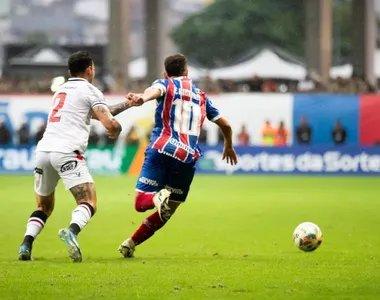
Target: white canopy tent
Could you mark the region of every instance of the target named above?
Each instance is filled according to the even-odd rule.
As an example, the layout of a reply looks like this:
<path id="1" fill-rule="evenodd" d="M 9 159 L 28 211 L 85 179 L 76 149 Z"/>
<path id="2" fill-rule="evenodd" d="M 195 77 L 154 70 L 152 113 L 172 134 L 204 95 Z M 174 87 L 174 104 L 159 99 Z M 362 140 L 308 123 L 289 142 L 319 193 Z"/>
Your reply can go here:
<path id="1" fill-rule="evenodd" d="M 250 79 L 255 75 L 264 78 L 277 78 L 295 80 L 301 80 L 305 78 L 307 72 L 305 67 L 294 63 L 289 62 L 283 59 L 273 51 L 269 49 L 263 49 L 258 54 L 251 58 L 235 65 L 215 69 L 211 70 L 210 75 L 212 79 L 224 79 L 239 80 Z"/>
<path id="2" fill-rule="evenodd" d="M 135 79 L 141 79 L 146 77 L 147 71 L 147 61 L 145 57 L 141 57 L 132 61 L 128 64 L 128 70 L 130 78 Z M 201 69 L 193 66 L 189 64 L 188 68 L 189 70 L 189 77 L 194 80 L 197 80 L 205 76 L 206 76 L 206 70 Z"/>
<path id="3" fill-rule="evenodd" d="M 264 48 L 256 55 L 246 60 L 235 65 L 209 70 L 209 71 L 189 65 L 189 77 L 195 80 L 198 80 L 208 75 L 215 80 L 220 79 L 241 80 L 250 79 L 255 75 L 264 78 L 274 78 L 294 80 L 304 80 L 307 74 L 307 70 L 304 66 L 284 60 L 277 54 L 273 51 L 267 48 Z M 135 79 L 145 78 L 147 71 L 147 63 L 146 58 L 142 57 L 129 62 L 128 69 L 130 78 Z M 330 70 L 330 77 L 335 78 L 339 77 L 346 78 L 352 77 L 353 69 L 352 64 L 344 64 L 346 65 L 332 67 Z M 375 54 L 374 65 L 375 74 L 377 78 L 380 78 L 380 49 L 378 49 Z"/>
<path id="4" fill-rule="evenodd" d="M 344 64 L 346 65 L 336 66 L 331 68 L 330 71 L 330 76 L 333 78 L 341 77 L 342 78 L 349 78 L 352 76 L 353 72 L 353 66 L 350 64 Z M 377 49 L 375 53 L 374 62 L 374 71 L 376 78 L 380 78 L 380 49 Z"/>
<path id="5" fill-rule="evenodd" d="M 349 78 L 351 77 L 353 72 L 353 68 L 351 64 L 344 64 L 346 65 L 336 66 L 332 67 L 330 70 L 330 77 L 333 78 L 341 77 L 342 78 Z"/>

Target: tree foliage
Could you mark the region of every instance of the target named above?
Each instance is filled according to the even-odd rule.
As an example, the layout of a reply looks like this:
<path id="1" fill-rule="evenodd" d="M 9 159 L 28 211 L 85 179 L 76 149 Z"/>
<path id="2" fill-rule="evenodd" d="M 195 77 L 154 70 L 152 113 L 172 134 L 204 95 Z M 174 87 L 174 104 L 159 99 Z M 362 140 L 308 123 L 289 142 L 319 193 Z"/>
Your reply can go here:
<path id="1" fill-rule="evenodd" d="M 269 45 L 277 46 L 299 57 L 304 57 L 305 45 L 305 12 L 304 1 L 300 0 L 218 0 L 198 14 L 192 16 L 172 31 L 172 36 L 181 51 L 192 59 L 208 67 L 214 67 L 223 65 L 236 58 L 255 47 Z M 352 24 L 351 17 L 352 13 L 350 0 L 334 1 L 334 28 L 333 51 L 335 61 L 341 61 L 349 56 L 351 48 Z"/>
<path id="2" fill-rule="evenodd" d="M 181 51 L 202 64 L 210 67 L 223 64 L 245 52 L 251 48 L 265 44 L 272 44 L 286 49 L 298 55 L 304 43 L 303 20 L 303 1 L 295 0 L 219 0 L 198 14 L 192 16 L 173 31 L 173 38 Z"/>

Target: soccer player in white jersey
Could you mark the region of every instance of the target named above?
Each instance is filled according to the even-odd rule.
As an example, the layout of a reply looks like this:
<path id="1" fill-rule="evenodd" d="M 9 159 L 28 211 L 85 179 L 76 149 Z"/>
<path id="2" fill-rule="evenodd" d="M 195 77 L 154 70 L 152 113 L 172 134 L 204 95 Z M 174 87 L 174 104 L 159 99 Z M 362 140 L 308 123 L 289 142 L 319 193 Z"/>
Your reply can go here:
<path id="1" fill-rule="evenodd" d="M 77 207 L 74 209 L 69 227 L 59 230 L 59 236 L 68 248 L 69 256 L 74 262 L 82 262 L 82 256 L 77 239 L 77 235 L 84 228 L 96 211 L 97 202 L 94 182 L 90 174 L 83 156 L 87 147 L 90 129 L 90 119 L 98 119 L 107 130 L 107 136 L 112 139 L 116 139 L 122 130 L 121 125 L 114 119 L 115 115 L 129 108 L 127 100 L 119 104 L 108 107 L 105 102 L 102 92 L 91 84 L 95 76 L 95 67 L 90 54 L 84 50 L 71 55 L 68 61 L 70 79 L 60 87 L 53 97 L 52 108 L 49 115 L 47 127 L 43 137 L 36 147 L 35 189 L 37 208 L 31 215 L 28 221 L 25 236 L 19 250 L 19 260 L 31 260 L 32 245 L 35 239 L 44 227 L 48 218 L 53 211 L 55 202 L 55 189 L 60 178 L 66 189 L 71 191 L 77 203 Z"/>

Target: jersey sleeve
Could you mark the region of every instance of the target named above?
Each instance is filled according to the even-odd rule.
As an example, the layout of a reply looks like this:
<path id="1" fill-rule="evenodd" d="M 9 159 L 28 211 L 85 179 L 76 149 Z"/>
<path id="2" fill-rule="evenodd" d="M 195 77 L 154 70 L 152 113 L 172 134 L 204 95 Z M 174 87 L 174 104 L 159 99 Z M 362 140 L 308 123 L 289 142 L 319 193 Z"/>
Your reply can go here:
<path id="1" fill-rule="evenodd" d="M 210 99 L 207 96 L 206 101 L 206 111 L 207 119 L 213 122 L 217 121 L 221 116 L 219 110 L 214 106 L 213 105 Z"/>
<path id="2" fill-rule="evenodd" d="M 103 93 L 98 89 L 94 86 L 90 85 L 88 87 L 88 91 L 87 100 L 92 108 L 99 105 L 106 105 L 105 99 Z"/>
<path id="3" fill-rule="evenodd" d="M 159 89 L 161 92 L 161 97 L 165 95 L 167 90 L 168 81 L 165 79 L 161 79 L 154 81 L 152 85 L 151 86 L 152 88 Z"/>

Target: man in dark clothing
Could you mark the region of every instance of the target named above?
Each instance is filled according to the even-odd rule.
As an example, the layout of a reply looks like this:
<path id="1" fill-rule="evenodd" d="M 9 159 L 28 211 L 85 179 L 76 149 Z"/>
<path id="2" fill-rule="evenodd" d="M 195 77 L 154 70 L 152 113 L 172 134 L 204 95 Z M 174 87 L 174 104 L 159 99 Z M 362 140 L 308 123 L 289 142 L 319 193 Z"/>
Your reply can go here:
<path id="1" fill-rule="evenodd" d="M 248 84 L 251 92 L 260 92 L 262 91 L 262 87 L 263 81 L 262 79 L 255 75 L 251 81 Z"/>
<path id="2" fill-rule="evenodd" d="M 46 128 L 46 124 L 42 124 L 39 128 L 37 132 L 36 133 L 35 138 L 35 142 L 38 143 L 42 138 L 44 134 Z"/>
<path id="3" fill-rule="evenodd" d="M 332 131 L 332 137 L 335 144 L 336 145 L 343 145 L 345 142 L 347 137 L 347 133 L 345 129 L 342 125 L 340 120 L 337 120 L 334 128 Z"/>
<path id="4" fill-rule="evenodd" d="M 99 142 L 100 138 L 98 133 L 97 133 L 95 128 L 96 127 L 92 126 L 90 132 L 88 143 L 89 146 L 97 146 Z"/>
<path id="5" fill-rule="evenodd" d="M 6 125 L 4 121 L 0 122 L 0 145 L 7 145 L 11 144 L 12 140 L 11 133 L 9 129 Z"/>
<path id="6" fill-rule="evenodd" d="M 30 136 L 29 135 L 29 131 L 28 127 L 26 123 L 23 123 L 18 131 L 18 145 L 23 146 L 27 145 L 29 144 L 29 140 Z"/>
<path id="7" fill-rule="evenodd" d="M 311 128 L 308 124 L 307 119 L 304 115 L 301 119 L 301 122 L 299 126 L 297 127 L 296 132 L 296 137 L 299 145 L 309 145 L 311 142 L 312 136 L 312 132 Z"/>
<path id="8" fill-rule="evenodd" d="M 203 129 L 202 130 L 199 137 L 199 143 L 207 143 L 207 131 Z"/>

